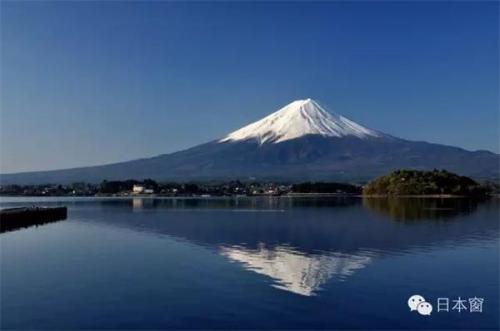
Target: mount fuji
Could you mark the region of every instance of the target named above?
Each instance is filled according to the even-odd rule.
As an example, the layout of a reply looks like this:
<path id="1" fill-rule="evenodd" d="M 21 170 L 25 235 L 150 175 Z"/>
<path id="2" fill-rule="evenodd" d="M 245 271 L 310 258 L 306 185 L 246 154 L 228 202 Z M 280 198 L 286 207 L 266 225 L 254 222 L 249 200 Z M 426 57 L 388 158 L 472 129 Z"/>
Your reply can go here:
<path id="1" fill-rule="evenodd" d="M 276 112 L 260 120 L 231 133 L 219 141 L 221 142 L 231 142 L 249 140 L 256 140 L 261 144 L 268 142 L 277 143 L 302 137 L 308 135 L 317 135 L 325 137 L 346 137 L 351 136 L 360 138 L 375 137 L 381 137 L 382 134 L 364 127 L 342 116 L 328 112 L 315 101 L 311 99 L 294 101 Z"/>
<path id="2" fill-rule="evenodd" d="M 159 181 L 174 180 L 203 180 L 256 179 L 299 181 L 310 180 L 365 181 L 398 168 L 427 169 L 441 168 L 476 178 L 499 178 L 500 155 L 487 151 L 468 151 L 461 148 L 425 142 L 405 140 L 358 124 L 341 115 L 329 112 L 313 99 L 296 100 L 262 119 L 241 128 L 219 139 L 178 152 L 147 158 L 105 165 L 58 170 L 7 174 L 0 175 L 0 183 L 5 184 L 68 183 L 77 181 L 98 182 L 105 180 L 115 180 L 152 178 Z"/>

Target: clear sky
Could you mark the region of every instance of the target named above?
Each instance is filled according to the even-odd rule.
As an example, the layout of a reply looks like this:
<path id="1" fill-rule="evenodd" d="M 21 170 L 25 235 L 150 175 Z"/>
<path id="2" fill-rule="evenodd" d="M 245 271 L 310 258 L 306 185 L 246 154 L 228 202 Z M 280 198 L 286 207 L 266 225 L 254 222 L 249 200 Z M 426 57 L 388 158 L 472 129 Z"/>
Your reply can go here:
<path id="1" fill-rule="evenodd" d="M 259 3 L 91 2 L 9 2 L 1 1 L 1 172 L 51 169 L 107 163 L 172 152 L 218 138 L 275 110 L 295 99 L 313 98 L 329 108 L 366 126 L 405 138 L 460 146 L 470 150 L 485 149 L 499 152 L 499 2 L 377 2 Z"/>

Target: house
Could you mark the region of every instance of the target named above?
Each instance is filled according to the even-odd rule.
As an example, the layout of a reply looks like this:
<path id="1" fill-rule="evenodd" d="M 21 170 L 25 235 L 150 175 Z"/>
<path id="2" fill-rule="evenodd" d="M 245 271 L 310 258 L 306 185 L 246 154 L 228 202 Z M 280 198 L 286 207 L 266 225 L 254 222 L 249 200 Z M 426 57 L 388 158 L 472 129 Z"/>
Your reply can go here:
<path id="1" fill-rule="evenodd" d="M 144 193 L 145 189 L 145 187 L 141 185 L 133 185 L 133 194 L 139 194 Z"/>

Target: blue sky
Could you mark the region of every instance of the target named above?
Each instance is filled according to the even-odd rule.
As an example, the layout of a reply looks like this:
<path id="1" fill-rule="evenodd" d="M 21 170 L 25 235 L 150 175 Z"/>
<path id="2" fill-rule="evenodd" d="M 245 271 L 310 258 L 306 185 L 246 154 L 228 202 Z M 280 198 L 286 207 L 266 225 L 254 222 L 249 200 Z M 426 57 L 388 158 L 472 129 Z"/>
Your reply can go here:
<path id="1" fill-rule="evenodd" d="M 1 2 L 1 149 L 0 172 L 50 169 L 99 164 L 167 153 L 212 140 L 266 115 L 293 100 L 311 97 L 332 109 L 366 126 L 408 139 L 423 140 L 468 148 L 499 151 L 499 63 L 498 2 L 363 2 L 273 3 L 77 2 Z"/>

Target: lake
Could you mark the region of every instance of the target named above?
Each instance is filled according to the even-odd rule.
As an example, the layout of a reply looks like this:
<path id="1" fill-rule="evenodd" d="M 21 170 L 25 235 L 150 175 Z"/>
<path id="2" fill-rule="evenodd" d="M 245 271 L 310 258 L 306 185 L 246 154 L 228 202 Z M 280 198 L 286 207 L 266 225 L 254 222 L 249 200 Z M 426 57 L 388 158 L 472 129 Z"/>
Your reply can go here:
<path id="1" fill-rule="evenodd" d="M 2 208 L 31 205 L 50 206 L 63 205 L 68 207 L 68 219 L 62 221 L 0 234 L 1 260 L 1 329 L 369 329 L 499 329 L 499 198 L 481 202 L 464 199 L 372 199 L 350 198 L 170 198 L 160 199 L 138 198 L 5 198 L 0 199 Z M 422 315 L 417 311 L 409 311 L 408 298 L 417 293 L 433 306 L 431 315 Z M 471 312 L 469 299 L 482 299 L 481 311 Z M 464 300 L 462 309 L 457 300 Z"/>

